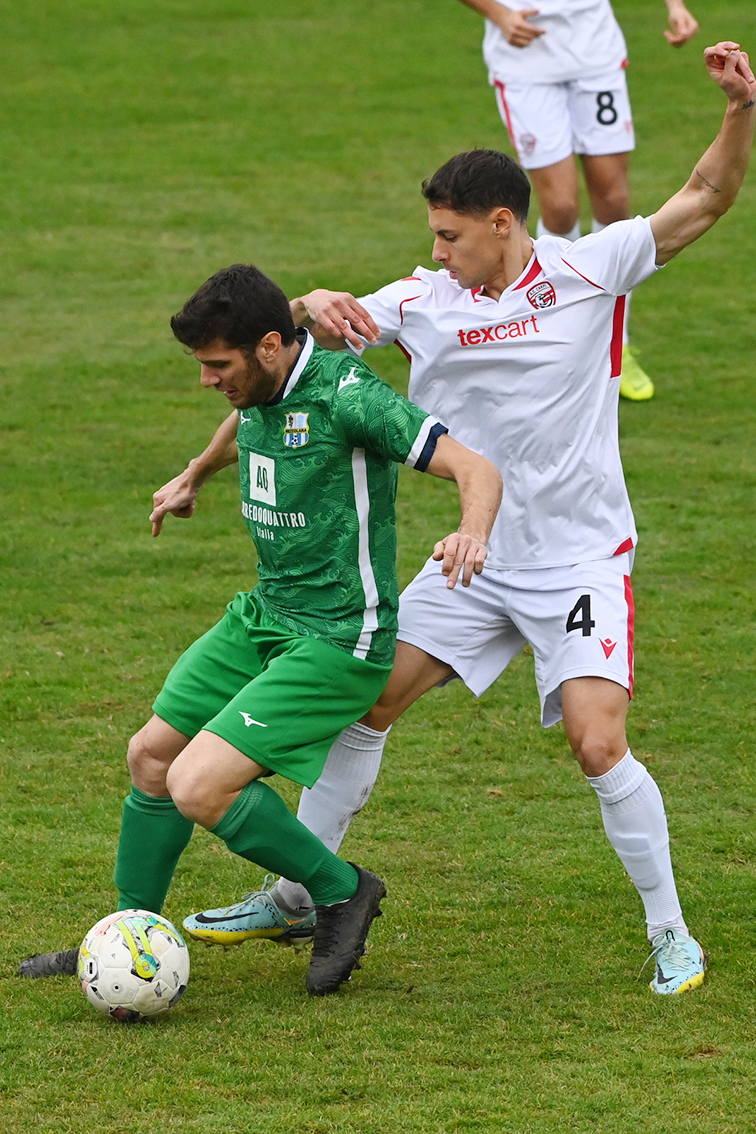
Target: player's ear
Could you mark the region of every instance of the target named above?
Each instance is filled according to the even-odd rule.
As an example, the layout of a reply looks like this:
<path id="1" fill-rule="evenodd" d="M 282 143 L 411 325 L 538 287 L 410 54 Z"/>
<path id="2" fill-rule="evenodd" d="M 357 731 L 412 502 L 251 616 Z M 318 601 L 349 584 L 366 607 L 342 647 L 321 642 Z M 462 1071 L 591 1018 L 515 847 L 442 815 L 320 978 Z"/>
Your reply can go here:
<path id="1" fill-rule="evenodd" d="M 267 365 L 272 365 L 275 361 L 278 354 L 281 348 L 282 342 L 280 333 L 276 331 L 270 331 L 260 339 L 255 348 L 255 352 L 260 362 Z"/>
<path id="2" fill-rule="evenodd" d="M 508 236 L 514 227 L 515 221 L 514 215 L 510 209 L 504 207 L 500 207 L 493 210 L 491 214 L 491 221 L 494 233 L 499 238 Z"/>

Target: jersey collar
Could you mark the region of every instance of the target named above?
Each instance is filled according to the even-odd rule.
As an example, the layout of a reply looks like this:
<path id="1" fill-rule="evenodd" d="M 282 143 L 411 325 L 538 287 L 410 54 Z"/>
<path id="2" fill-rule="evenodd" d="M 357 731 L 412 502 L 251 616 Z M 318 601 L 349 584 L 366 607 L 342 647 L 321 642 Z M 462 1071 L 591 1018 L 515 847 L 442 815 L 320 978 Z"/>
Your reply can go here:
<path id="1" fill-rule="evenodd" d="M 310 333 L 304 327 L 296 328 L 296 338 L 300 345 L 300 351 L 295 361 L 289 371 L 283 384 L 276 393 L 265 405 L 270 406 L 277 405 L 293 391 L 313 352 L 315 341 Z"/>

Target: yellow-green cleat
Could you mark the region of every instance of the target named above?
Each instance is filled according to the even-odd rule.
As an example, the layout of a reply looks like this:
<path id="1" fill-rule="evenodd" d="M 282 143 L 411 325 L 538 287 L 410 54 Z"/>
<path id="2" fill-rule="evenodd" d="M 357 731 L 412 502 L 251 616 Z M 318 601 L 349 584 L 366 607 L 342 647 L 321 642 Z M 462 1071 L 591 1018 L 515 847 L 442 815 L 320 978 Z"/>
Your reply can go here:
<path id="1" fill-rule="evenodd" d="M 622 371 L 620 381 L 620 396 L 633 401 L 645 401 L 653 397 L 654 391 L 654 386 L 652 381 L 638 363 L 633 348 L 625 343 L 622 353 Z"/>

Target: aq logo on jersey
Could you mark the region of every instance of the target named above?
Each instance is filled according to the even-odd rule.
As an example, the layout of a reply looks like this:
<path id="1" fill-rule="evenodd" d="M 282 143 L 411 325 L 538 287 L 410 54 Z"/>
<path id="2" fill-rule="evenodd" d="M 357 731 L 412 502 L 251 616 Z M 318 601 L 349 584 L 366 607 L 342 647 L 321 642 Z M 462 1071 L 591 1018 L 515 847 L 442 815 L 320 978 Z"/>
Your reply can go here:
<path id="1" fill-rule="evenodd" d="M 309 441 L 309 426 L 308 422 L 309 414 L 301 412 L 294 412 L 286 415 L 286 421 L 283 438 L 284 443 L 287 447 L 294 448 L 298 448 L 306 445 Z"/>

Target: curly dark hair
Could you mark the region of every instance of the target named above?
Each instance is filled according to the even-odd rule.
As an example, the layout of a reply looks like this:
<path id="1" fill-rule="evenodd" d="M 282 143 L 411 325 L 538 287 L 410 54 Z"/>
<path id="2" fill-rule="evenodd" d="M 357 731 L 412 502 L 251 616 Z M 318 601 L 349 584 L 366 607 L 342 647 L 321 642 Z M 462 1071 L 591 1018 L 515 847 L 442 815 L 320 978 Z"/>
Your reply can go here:
<path id="1" fill-rule="evenodd" d="M 249 355 L 264 336 L 272 330 L 280 333 L 284 345 L 289 347 L 295 340 L 295 328 L 286 296 L 273 281 L 253 265 L 236 264 L 219 271 L 206 281 L 171 320 L 171 327 L 175 337 L 192 350 L 200 349 L 215 341 L 221 341 L 231 348 L 238 348 Z"/>

